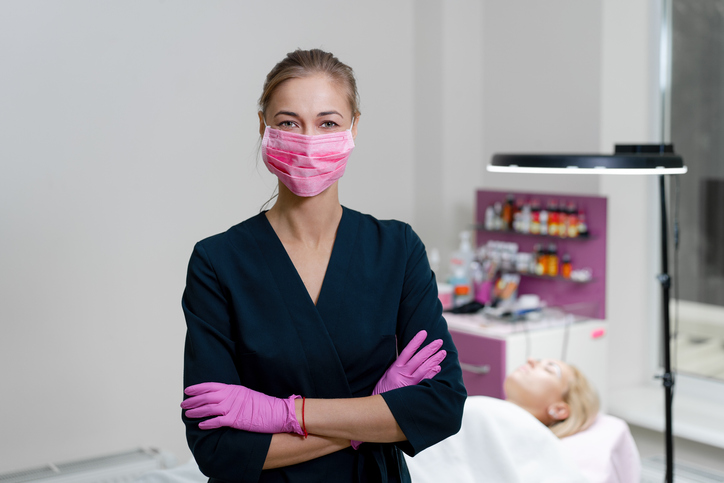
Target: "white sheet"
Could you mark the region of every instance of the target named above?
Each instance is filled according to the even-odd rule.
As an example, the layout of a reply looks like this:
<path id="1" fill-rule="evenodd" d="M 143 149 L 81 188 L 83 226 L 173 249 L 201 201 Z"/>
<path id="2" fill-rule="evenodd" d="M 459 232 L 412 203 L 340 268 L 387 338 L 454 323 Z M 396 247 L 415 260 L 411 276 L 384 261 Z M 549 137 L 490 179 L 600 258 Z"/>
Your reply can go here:
<path id="1" fill-rule="evenodd" d="M 587 481 L 566 453 L 562 443 L 551 431 L 526 411 L 511 403 L 498 399 L 481 396 L 469 396 L 466 401 L 461 432 L 423 451 L 413 458 L 406 457 L 413 483 L 435 483 L 453 481 L 457 483 L 492 482 L 521 483 L 582 483 Z"/>

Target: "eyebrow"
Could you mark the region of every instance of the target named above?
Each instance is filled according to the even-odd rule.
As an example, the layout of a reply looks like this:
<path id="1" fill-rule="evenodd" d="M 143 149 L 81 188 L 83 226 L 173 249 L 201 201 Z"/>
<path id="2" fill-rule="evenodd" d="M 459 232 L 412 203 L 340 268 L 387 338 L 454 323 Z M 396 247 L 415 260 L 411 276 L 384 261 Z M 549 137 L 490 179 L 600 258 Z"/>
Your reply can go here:
<path id="1" fill-rule="evenodd" d="M 343 118 L 344 118 L 344 116 L 338 112 L 333 110 L 331 111 L 327 111 L 321 112 L 316 116 L 319 117 L 327 116 L 329 115 L 336 114 Z"/>
<path id="2" fill-rule="evenodd" d="M 299 116 L 295 113 L 290 111 L 279 111 L 273 116 L 276 117 L 280 115 L 286 115 L 294 117 L 298 117 Z"/>
<path id="3" fill-rule="evenodd" d="M 318 117 L 322 117 L 334 114 L 338 115 L 343 118 L 345 117 L 337 111 L 333 110 L 331 111 L 325 111 L 321 112 L 316 116 Z M 300 117 L 295 112 L 287 111 L 279 111 L 273 116 L 276 117 L 280 115 L 285 115 L 293 117 Z"/>

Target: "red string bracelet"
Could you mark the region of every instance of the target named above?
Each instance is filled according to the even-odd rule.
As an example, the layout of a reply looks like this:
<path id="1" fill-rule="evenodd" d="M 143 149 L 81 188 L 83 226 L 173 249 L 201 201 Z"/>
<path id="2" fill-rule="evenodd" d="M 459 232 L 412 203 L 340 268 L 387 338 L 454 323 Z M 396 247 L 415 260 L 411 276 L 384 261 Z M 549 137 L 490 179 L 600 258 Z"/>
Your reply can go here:
<path id="1" fill-rule="evenodd" d="M 305 420 L 305 397 L 302 397 L 303 401 L 302 410 L 302 428 L 304 435 L 305 440 L 308 436 L 308 433 L 306 429 Z"/>

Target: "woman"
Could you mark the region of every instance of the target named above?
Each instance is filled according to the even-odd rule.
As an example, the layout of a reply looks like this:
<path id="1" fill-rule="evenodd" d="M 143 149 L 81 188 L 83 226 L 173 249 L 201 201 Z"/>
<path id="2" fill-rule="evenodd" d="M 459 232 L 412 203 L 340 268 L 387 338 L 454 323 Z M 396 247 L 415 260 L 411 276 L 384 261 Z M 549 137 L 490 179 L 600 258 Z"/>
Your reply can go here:
<path id="1" fill-rule="evenodd" d="M 563 362 L 549 359 L 539 360 L 529 359 L 528 363 L 509 374 L 504 383 L 506 400 L 483 396 L 467 397 L 461 431 L 425 452 L 424 457 L 408 459 L 409 470 L 415 483 L 437 483 L 441 481 L 452 481 L 463 483 L 482 481 L 532 483 L 548 482 L 563 483 L 583 483 L 598 470 L 604 470 L 598 476 L 612 470 L 621 475 L 636 474 L 636 470 L 628 471 L 622 468 L 635 466 L 618 463 L 637 460 L 637 452 L 630 436 L 627 441 L 622 431 L 616 439 L 617 449 L 614 455 L 610 450 L 609 425 L 601 433 L 562 438 L 583 430 L 596 418 L 598 402 L 595 392 L 580 372 Z M 626 478 L 606 481 L 639 481 Z M 603 481 L 597 477 L 589 481 Z"/>
<path id="2" fill-rule="evenodd" d="M 599 401 L 596 391 L 583 374 L 575 367 L 558 360 L 548 359 L 537 360 L 529 358 L 527 364 L 521 366 L 507 376 L 504 382 L 504 389 L 506 400 L 515 404 L 526 410 L 551 429 L 555 435 L 561 438 L 572 435 L 589 427 L 595 419 L 599 409 Z"/>
<path id="3" fill-rule="evenodd" d="M 394 221 L 380 221 L 339 205 L 338 185 L 356 137 L 359 119 L 356 84 L 351 69 L 327 52 L 298 50 L 289 54 L 268 74 L 258 107 L 263 163 L 279 178 L 278 197 L 272 208 L 196 245 L 190 261 L 183 303 L 187 324 L 184 378 L 187 398 L 183 404 L 188 443 L 202 471 L 214 481 L 410 481 L 402 452 L 412 455 L 458 431 L 466 395 L 456 352 L 438 303 L 435 278 L 429 267 L 423 244 L 408 225 Z M 425 338 L 435 340 L 413 357 Z M 200 422 L 197 418 L 217 416 Z"/>

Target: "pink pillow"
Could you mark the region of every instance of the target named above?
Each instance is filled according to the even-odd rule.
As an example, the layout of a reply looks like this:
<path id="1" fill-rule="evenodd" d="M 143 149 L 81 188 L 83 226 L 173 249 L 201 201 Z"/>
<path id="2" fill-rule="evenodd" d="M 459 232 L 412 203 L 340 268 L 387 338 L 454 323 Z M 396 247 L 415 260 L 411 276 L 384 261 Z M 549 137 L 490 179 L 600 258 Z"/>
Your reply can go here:
<path id="1" fill-rule="evenodd" d="M 614 416 L 599 414 L 593 424 L 586 430 L 565 438 L 561 440 L 568 454 L 584 475 L 593 483 L 640 483 L 641 464 L 639 454 L 626 422 Z"/>

